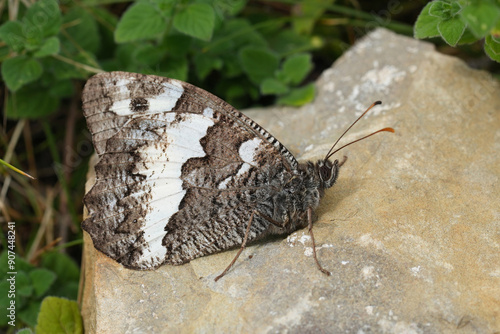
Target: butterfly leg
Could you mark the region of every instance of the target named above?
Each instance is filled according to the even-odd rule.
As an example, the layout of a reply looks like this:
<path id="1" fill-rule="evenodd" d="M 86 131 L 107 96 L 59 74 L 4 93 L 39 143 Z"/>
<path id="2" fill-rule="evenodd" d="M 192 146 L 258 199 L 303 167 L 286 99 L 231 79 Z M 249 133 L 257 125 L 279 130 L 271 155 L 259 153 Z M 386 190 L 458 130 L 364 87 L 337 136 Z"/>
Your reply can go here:
<path id="1" fill-rule="evenodd" d="M 244 249 L 245 248 L 248 237 L 250 230 L 251 225 L 254 217 L 255 211 L 253 211 L 250 217 L 248 224 L 243 241 L 240 249 L 234 258 L 226 269 L 218 276 L 215 279 L 216 282 L 225 275 L 234 264 Z"/>
<path id="2" fill-rule="evenodd" d="M 312 240 L 313 256 L 316 263 L 320 271 L 329 276 L 331 275 L 331 273 L 323 268 L 320 264 L 317 258 L 316 251 L 316 246 L 314 236 L 312 229 L 313 225 L 312 212 L 312 208 L 308 208 L 307 212 L 308 224 L 308 229 Z M 345 160 L 341 163 L 345 162 Z"/>

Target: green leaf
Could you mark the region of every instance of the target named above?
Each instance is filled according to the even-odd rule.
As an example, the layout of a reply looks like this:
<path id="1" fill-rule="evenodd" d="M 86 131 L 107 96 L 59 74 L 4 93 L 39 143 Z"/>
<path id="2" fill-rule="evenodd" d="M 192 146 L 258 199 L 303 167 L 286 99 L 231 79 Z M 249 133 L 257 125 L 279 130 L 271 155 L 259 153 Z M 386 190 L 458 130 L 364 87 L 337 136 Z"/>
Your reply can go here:
<path id="1" fill-rule="evenodd" d="M 280 56 L 284 56 L 299 52 L 302 52 L 310 50 L 318 49 L 324 44 L 323 40 L 319 37 L 315 37 L 300 35 L 291 30 L 285 29 L 280 31 L 269 39 L 269 45 L 271 45 L 273 50 Z"/>
<path id="2" fill-rule="evenodd" d="M 0 59 L 6 59 L 10 56 L 9 55 L 11 52 L 10 48 L 5 44 L 6 45 L 0 45 Z M 2 44 L 1 42 L 0 44 Z"/>
<path id="3" fill-rule="evenodd" d="M 289 91 L 289 87 L 282 82 L 274 78 L 267 78 L 261 83 L 260 90 L 263 95 L 281 95 L 286 93 Z"/>
<path id="4" fill-rule="evenodd" d="M 56 278 L 55 274 L 49 270 L 43 268 L 39 268 L 34 270 L 29 273 L 35 291 L 35 295 L 39 297 L 46 293 Z"/>
<path id="5" fill-rule="evenodd" d="M 265 79 L 273 76 L 278 67 L 279 63 L 278 57 L 273 53 L 266 49 L 260 48 L 246 47 L 241 50 L 239 54 L 239 58 L 244 71 L 247 74 L 251 81 L 258 85 Z"/>
<path id="6" fill-rule="evenodd" d="M 59 100 L 46 93 L 46 88 L 42 88 L 38 86 L 34 86 L 28 85 L 19 90 L 18 92 L 11 94 L 7 102 L 6 113 L 7 118 L 12 119 L 28 118 L 33 119 L 44 117 L 53 112 L 58 108 Z"/>
<path id="7" fill-rule="evenodd" d="M 458 2 L 440 1 L 431 1 L 429 9 L 429 15 L 445 20 L 452 18 L 461 10 L 461 6 Z"/>
<path id="8" fill-rule="evenodd" d="M 18 52 L 24 49 L 27 42 L 23 32 L 23 26 L 20 22 L 16 21 L 8 21 L 0 27 L 0 39 L 4 41 L 13 51 Z"/>
<path id="9" fill-rule="evenodd" d="M 431 1 L 429 4 L 429 8 L 428 13 L 429 15 L 443 19 L 446 19 L 450 17 L 445 14 L 445 9 L 447 9 L 450 5 L 447 3 L 443 1 Z"/>
<path id="10" fill-rule="evenodd" d="M 60 10 L 57 2 L 53 0 L 41 0 L 33 3 L 33 5 L 29 7 L 25 15 L 22 20 L 22 30 L 26 41 L 25 44 L 25 49 L 30 51 L 37 50 L 41 47 L 47 37 L 54 36 L 58 34 L 62 23 Z"/>
<path id="11" fill-rule="evenodd" d="M 442 20 L 441 18 L 431 15 L 430 15 L 429 11 L 434 2 L 429 2 L 423 9 L 419 15 L 415 24 L 414 29 L 414 38 L 421 39 L 439 36 L 440 34 L 437 27 Z"/>
<path id="12" fill-rule="evenodd" d="M 491 34 L 493 38 L 498 38 L 496 39 L 500 38 L 500 19 L 493 28 L 492 27 Z"/>
<path id="13" fill-rule="evenodd" d="M 247 4 L 247 0 L 219 0 L 212 3 L 214 4 L 216 11 L 224 12 L 222 13 L 226 16 L 234 16 L 238 14 L 245 6 Z"/>
<path id="14" fill-rule="evenodd" d="M 29 328 L 25 328 L 23 329 L 22 329 L 16 332 L 16 334 L 33 334 L 33 331 Z"/>
<path id="15" fill-rule="evenodd" d="M 114 37 L 114 33 L 116 29 L 118 22 L 118 18 L 116 17 L 104 7 L 92 7 L 92 15 L 95 21 L 98 22 L 99 51 L 99 57 L 102 62 L 111 60 L 114 56 L 116 45 Z"/>
<path id="16" fill-rule="evenodd" d="M 174 27 L 179 31 L 183 33 L 199 39 L 207 41 L 211 39 L 213 33 L 215 21 L 215 14 L 213 9 L 210 5 L 202 3 L 196 3 L 189 5 L 175 15 L 173 22 Z"/>
<path id="17" fill-rule="evenodd" d="M 180 80 L 186 81 L 188 74 L 188 62 L 186 58 L 168 58 L 164 65 L 162 63 L 161 69 L 158 73 L 158 75 L 164 76 Z"/>
<path id="18" fill-rule="evenodd" d="M 482 38 L 486 36 L 490 31 L 494 27 L 498 20 L 500 15 L 500 7 L 494 4 L 483 1 L 466 6 L 460 13 L 461 18 L 468 26 L 468 27 L 474 35 L 474 36 L 478 38 Z"/>
<path id="19" fill-rule="evenodd" d="M 135 62 L 134 53 L 136 49 L 135 45 L 131 43 L 124 43 L 117 46 L 114 58 L 116 60 L 113 62 L 115 66 L 110 68 L 106 68 L 107 71 L 113 70 L 117 70 L 121 68 L 123 70 L 127 69 Z"/>
<path id="20" fill-rule="evenodd" d="M 56 283 L 58 284 L 69 281 L 78 281 L 80 276 L 79 266 L 76 263 L 71 257 L 66 254 L 61 253 L 53 251 L 48 253 L 44 254 L 42 258 L 41 265 L 45 268 L 50 270 L 57 275 L 57 279 Z"/>
<path id="21" fill-rule="evenodd" d="M 47 294 L 72 299 L 76 299 L 78 294 L 79 272 L 79 267 L 71 257 L 66 254 L 53 251 L 45 254 L 42 258 L 41 265 L 45 268 L 50 270 L 56 274 L 56 280 L 52 285 Z"/>
<path id="22" fill-rule="evenodd" d="M 315 87 L 313 83 L 312 83 L 302 87 L 291 90 L 289 94 L 278 99 L 278 104 L 293 106 L 301 106 L 314 100 L 315 92 Z"/>
<path id="23" fill-rule="evenodd" d="M 58 80 L 54 78 L 51 85 L 49 89 L 49 94 L 54 97 L 61 98 L 67 98 L 71 97 L 74 93 L 74 87 L 73 83 L 70 79 Z"/>
<path id="24" fill-rule="evenodd" d="M 208 54 L 199 53 L 195 56 L 193 60 L 196 67 L 196 71 L 199 79 L 204 79 L 214 70 L 219 70 L 223 67 L 223 62 L 221 58 Z"/>
<path id="25" fill-rule="evenodd" d="M 441 36 L 445 41 L 447 43 L 451 46 L 455 46 L 461 38 L 465 31 L 466 27 L 465 23 L 464 23 L 457 17 L 439 22 L 438 26 L 438 30 Z"/>
<path id="26" fill-rule="evenodd" d="M 234 78 L 239 76 L 243 74 L 241 63 L 238 58 L 238 57 L 231 56 L 231 54 L 228 54 L 224 55 L 220 55 L 223 60 L 223 72 L 225 77 L 228 78 Z"/>
<path id="27" fill-rule="evenodd" d="M 488 37 L 492 39 L 491 40 L 497 43 L 500 43 L 500 35 L 499 35 L 492 34 Z"/>
<path id="28" fill-rule="evenodd" d="M 18 57 L 11 58 L 4 61 L 1 66 L 1 72 L 7 86 L 13 93 L 26 84 L 36 80 L 42 75 L 43 69 L 40 63 L 36 59 L 30 58 L 26 56 L 16 56 Z"/>
<path id="29" fill-rule="evenodd" d="M 237 18 L 225 20 L 221 29 L 218 29 L 215 34 L 215 37 L 212 42 L 207 47 L 210 51 L 221 55 L 234 52 L 240 48 L 252 45 L 252 46 L 257 47 L 257 46 L 266 47 L 267 43 L 265 39 L 259 31 L 258 32 L 251 22 L 245 19 Z"/>
<path id="30" fill-rule="evenodd" d="M 239 77 L 238 78 L 228 79 L 228 80 L 219 82 L 215 88 L 215 91 L 218 96 L 224 96 L 224 98 L 228 103 L 236 108 L 240 108 L 245 105 L 249 104 L 250 100 L 256 99 L 260 96 L 259 91 L 247 78 Z"/>
<path id="31" fill-rule="evenodd" d="M 36 325 L 37 317 L 40 311 L 40 301 L 30 300 L 28 304 L 24 308 L 19 311 L 18 316 L 21 321 L 33 327 Z"/>
<path id="32" fill-rule="evenodd" d="M 164 40 L 163 44 L 168 50 L 168 54 L 179 56 L 177 57 L 186 56 L 187 58 L 187 55 L 191 49 L 193 39 L 183 34 L 177 33 L 179 34 L 174 34 L 167 36 Z"/>
<path id="33" fill-rule="evenodd" d="M 4 276 L 0 282 L 0 287 L 2 292 L 0 295 L 0 306 L 2 311 L 3 312 L 4 312 L 6 307 L 8 306 L 10 302 L 10 298 L 8 296 L 8 292 L 10 288 L 10 283 L 11 275 L 5 277 Z M 9 279 L 9 281 L 6 280 Z M 3 313 L 2 313 L 2 314 L 3 317 Z"/>
<path id="34" fill-rule="evenodd" d="M 285 61 L 283 65 L 282 70 L 278 73 L 277 77 L 285 83 L 296 85 L 300 83 L 306 77 L 308 73 L 312 70 L 313 66 L 310 54 L 303 54 L 295 54 L 288 57 Z"/>
<path id="35" fill-rule="evenodd" d="M 159 63 L 164 56 L 168 53 L 165 47 L 159 47 L 155 45 L 149 44 L 144 44 L 142 45 L 138 45 L 133 55 L 135 59 L 135 62 L 139 63 L 143 65 L 154 66 Z"/>
<path id="36" fill-rule="evenodd" d="M 298 12 L 297 17 L 294 17 L 293 22 L 294 31 L 302 35 L 311 35 L 312 30 L 317 20 L 324 12 L 334 1 L 332 0 L 312 0 L 300 2 L 297 6 L 300 6 Z"/>
<path id="37" fill-rule="evenodd" d="M 50 37 L 50 38 L 46 40 L 40 49 L 34 53 L 34 57 L 39 58 L 40 58 L 59 53 L 60 49 L 60 42 L 58 38 L 56 37 Z"/>
<path id="38" fill-rule="evenodd" d="M 79 53 L 83 50 L 94 54 L 98 51 L 100 44 L 100 36 L 97 23 L 93 16 L 86 10 L 80 7 L 74 7 L 64 15 L 63 20 L 65 27 L 66 25 L 65 32 L 63 42 L 64 48 L 66 52 Z M 69 38 L 65 36 L 70 36 Z"/>
<path id="39" fill-rule="evenodd" d="M 132 5 L 124 14 L 118 23 L 115 33 L 115 39 L 117 43 L 121 43 L 149 39 L 155 39 L 166 30 L 166 23 L 160 11 L 150 3 L 144 2 L 139 2 Z"/>
<path id="40" fill-rule="evenodd" d="M 37 322 L 36 331 L 37 334 L 44 334 L 63 333 L 74 334 L 83 333 L 83 329 L 82 320 L 78 306 L 78 304 L 74 301 L 56 297 L 46 297 L 42 302 L 40 311 Z"/>
<path id="41" fill-rule="evenodd" d="M 20 296 L 28 297 L 32 295 L 33 293 L 33 287 L 31 283 L 31 281 L 27 273 L 23 271 L 18 271 L 16 277 L 16 293 Z"/>
<path id="42" fill-rule="evenodd" d="M 45 70 L 45 72 L 49 72 L 51 76 L 59 80 L 70 79 L 84 79 L 88 77 L 88 72 L 81 67 L 61 61 L 52 57 L 47 57 L 39 59 Z M 75 62 L 84 65 L 94 66 L 94 60 L 93 56 L 89 59 L 88 54 L 80 54 L 72 56 L 72 60 Z"/>
<path id="43" fill-rule="evenodd" d="M 45 37 L 53 36 L 58 34 L 62 23 L 60 10 L 57 1 L 53 0 L 41 0 L 33 3 L 33 5 L 29 7 L 22 21 L 24 25 L 24 31 L 27 32 L 26 37 L 30 34 L 39 35 L 44 38 Z"/>
<path id="44" fill-rule="evenodd" d="M 485 43 L 484 48 L 489 57 L 497 62 L 500 62 L 500 40 L 496 40 L 492 35 L 488 35 L 485 39 Z"/>
<path id="45" fill-rule="evenodd" d="M 476 42 L 478 39 L 474 36 L 470 30 L 470 29 L 466 28 L 464 32 L 457 44 L 458 45 L 466 44 L 470 44 Z"/>

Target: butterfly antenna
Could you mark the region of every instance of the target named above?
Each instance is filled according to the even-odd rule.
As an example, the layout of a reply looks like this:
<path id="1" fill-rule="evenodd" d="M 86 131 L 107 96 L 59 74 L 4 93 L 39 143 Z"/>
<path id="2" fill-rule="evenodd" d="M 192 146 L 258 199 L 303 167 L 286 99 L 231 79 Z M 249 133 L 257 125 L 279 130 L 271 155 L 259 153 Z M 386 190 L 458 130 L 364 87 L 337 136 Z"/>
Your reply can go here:
<path id="1" fill-rule="evenodd" d="M 368 135 L 353 141 L 349 143 L 342 146 L 331 153 L 326 159 L 327 159 L 334 154 L 344 148 L 352 144 L 367 138 L 380 132 L 388 132 L 395 133 L 395 131 L 393 128 L 387 127 L 374 132 Z"/>
<path id="2" fill-rule="evenodd" d="M 361 138 L 351 142 L 339 148 L 332 152 L 332 151 L 338 143 L 343 136 L 370 110 L 374 107 L 374 106 L 379 105 L 383 102 L 379 101 L 376 101 L 365 110 L 342 134 L 333 145 L 326 155 L 324 161 L 328 160 L 331 156 L 340 150 L 354 143 L 369 137 L 377 133 L 382 132 L 390 132 L 394 133 L 395 131 L 394 129 L 389 127 L 381 129 Z"/>

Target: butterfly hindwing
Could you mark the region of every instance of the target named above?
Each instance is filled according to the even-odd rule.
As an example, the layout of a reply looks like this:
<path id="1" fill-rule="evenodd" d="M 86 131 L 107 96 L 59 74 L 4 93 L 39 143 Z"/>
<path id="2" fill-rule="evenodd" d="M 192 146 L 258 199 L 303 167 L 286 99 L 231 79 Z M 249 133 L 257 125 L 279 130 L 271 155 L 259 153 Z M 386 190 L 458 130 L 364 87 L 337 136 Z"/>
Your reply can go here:
<path id="1" fill-rule="evenodd" d="M 164 263 L 181 264 L 197 257 L 241 245 L 252 211 L 265 212 L 266 199 L 273 195 L 276 187 L 268 186 L 273 182 L 278 185 L 290 179 L 298 163 L 291 153 L 264 129 L 220 99 L 201 89 L 186 83 L 166 78 L 121 72 L 97 74 L 87 82 L 83 95 L 84 111 L 99 159 L 96 168 L 96 183 L 85 197 L 85 202 L 90 214 L 82 226 L 92 237 L 95 247 L 124 265 L 136 269 L 151 269 Z M 263 236 L 271 223 L 258 215 L 252 224 L 248 240 L 253 240 Z M 289 172 L 276 175 L 277 170 Z"/>

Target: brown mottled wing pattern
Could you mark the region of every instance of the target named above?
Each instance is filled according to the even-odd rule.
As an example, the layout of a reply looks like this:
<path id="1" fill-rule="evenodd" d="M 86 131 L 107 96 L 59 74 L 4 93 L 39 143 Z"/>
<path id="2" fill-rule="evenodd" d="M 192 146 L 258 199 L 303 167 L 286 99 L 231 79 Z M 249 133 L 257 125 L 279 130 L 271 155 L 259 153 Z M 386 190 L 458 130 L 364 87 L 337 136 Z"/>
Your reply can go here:
<path id="1" fill-rule="evenodd" d="M 84 199 L 90 215 L 81 225 L 91 236 L 96 248 L 126 266 L 135 269 L 152 269 L 164 263 L 181 264 L 197 257 L 221 251 L 241 244 L 252 210 L 265 211 L 266 200 L 275 193 L 280 184 L 287 183 L 296 171 L 297 162 L 288 150 L 260 126 L 220 99 L 201 89 L 186 83 L 162 77 L 121 72 L 101 73 L 88 80 L 83 93 L 83 109 L 99 160 L 96 166 L 96 183 Z M 270 223 L 261 217 L 255 217 L 249 236 L 250 241 L 264 235 Z"/>

